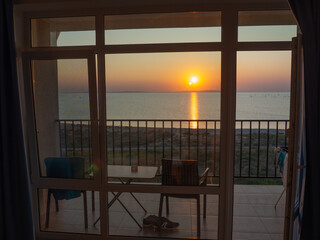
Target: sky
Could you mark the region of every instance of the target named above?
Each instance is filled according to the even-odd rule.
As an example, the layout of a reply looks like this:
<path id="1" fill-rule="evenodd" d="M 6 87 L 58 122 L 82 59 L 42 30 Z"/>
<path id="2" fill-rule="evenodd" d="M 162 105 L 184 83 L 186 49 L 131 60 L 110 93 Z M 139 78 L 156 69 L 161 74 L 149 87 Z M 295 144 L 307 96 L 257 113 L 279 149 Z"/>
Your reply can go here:
<path id="1" fill-rule="evenodd" d="M 129 91 L 173 92 L 180 91 L 221 91 L 221 52 L 183 52 L 181 53 L 150 53 L 128 54 L 112 54 L 106 55 L 106 84 L 108 92 Z M 237 91 L 266 91 L 271 92 L 290 91 L 291 57 L 291 51 L 264 51 L 256 52 L 237 52 Z M 149 29 L 105 30 L 106 45 L 121 44 L 196 42 L 221 42 L 221 27 L 195 27 L 193 28 Z M 58 60 L 58 66 L 59 88 L 60 92 L 88 92 L 88 74 L 86 60 L 82 59 L 74 60 Z M 261 26 L 257 27 L 239 27 L 238 41 L 290 41 L 296 32 L 296 26 Z M 61 32 L 57 42 L 58 46 L 95 45 L 95 35 L 93 31 L 83 31 L 81 32 Z M 192 78 L 198 81 L 190 84 Z"/>
<path id="2" fill-rule="evenodd" d="M 210 90 L 219 91 L 221 83 L 221 75 L 220 68 L 221 56 L 220 52 L 185 52 L 181 53 L 160 53 L 126 54 L 114 54 L 106 55 L 106 81 L 107 91 L 153 91 L 164 92 L 173 91 L 206 91 Z M 190 87 L 189 83 L 192 77 L 198 77 L 198 82 Z"/>

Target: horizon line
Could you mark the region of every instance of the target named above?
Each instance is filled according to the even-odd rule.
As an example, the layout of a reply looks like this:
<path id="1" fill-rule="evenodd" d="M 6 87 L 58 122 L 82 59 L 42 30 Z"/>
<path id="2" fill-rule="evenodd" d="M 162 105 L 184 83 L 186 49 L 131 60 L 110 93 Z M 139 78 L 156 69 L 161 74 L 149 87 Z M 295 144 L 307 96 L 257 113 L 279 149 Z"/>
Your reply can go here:
<path id="1" fill-rule="evenodd" d="M 182 93 L 203 92 L 222 92 L 219 90 L 207 90 L 189 91 L 138 91 L 132 90 L 134 91 L 106 91 L 106 93 Z M 280 93 L 289 92 L 290 94 L 290 90 L 284 91 L 285 90 L 280 90 L 278 91 L 237 91 L 237 93 Z M 78 92 L 59 92 L 62 93 L 88 93 L 87 91 L 81 92 L 82 91 Z"/>

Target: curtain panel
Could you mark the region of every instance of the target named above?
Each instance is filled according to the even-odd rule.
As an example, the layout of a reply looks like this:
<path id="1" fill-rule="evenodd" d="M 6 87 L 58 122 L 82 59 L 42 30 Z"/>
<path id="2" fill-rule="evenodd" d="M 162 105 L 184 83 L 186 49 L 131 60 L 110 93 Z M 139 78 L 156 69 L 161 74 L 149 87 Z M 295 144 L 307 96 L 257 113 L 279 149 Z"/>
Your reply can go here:
<path id="1" fill-rule="evenodd" d="M 296 125 L 297 131 L 296 130 L 297 135 L 296 161 L 298 167 L 293 174 L 295 174 L 294 191 L 293 217 L 292 236 L 292 240 L 301 240 L 301 229 L 303 213 L 303 207 L 305 187 L 306 171 L 305 167 L 306 165 L 306 142 L 305 119 L 305 98 L 304 75 L 304 70 L 303 61 L 301 60 L 298 63 L 298 67 L 301 71 L 298 77 L 298 82 L 297 84 L 299 87 L 298 91 L 299 101 L 298 111 L 299 113 Z M 302 60 L 303 58 L 303 52 L 302 47 L 298 45 L 298 49 Z"/>
<path id="2" fill-rule="evenodd" d="M 13 20 L 13 5 L 12 0 L 1 0 L 0 3 L 0 112 L 0 206 L 0 239 L 7 240 L 29 240 L 34 239 L 33 228 L 33 221 L 32 219 L 28 175 L 23 138 L 17 75 Z"/>
<path id="3" fill-rule="evenodd" d="M 307 164 L 306 171 L 305 192 L 303 208 L 301 235 L 301 239 L 305 240 L 316 239 L 320 239 L 320 172 L 320 160 L 318 151 L 320 144 L 320 39 L 320 0 L 288 0 L 299 24 L 302 33 L 302 37 L 304 56 L 305 112 L 305 125 L 306 129 L 305 133 L 306 143 L 306 160 Z"/>

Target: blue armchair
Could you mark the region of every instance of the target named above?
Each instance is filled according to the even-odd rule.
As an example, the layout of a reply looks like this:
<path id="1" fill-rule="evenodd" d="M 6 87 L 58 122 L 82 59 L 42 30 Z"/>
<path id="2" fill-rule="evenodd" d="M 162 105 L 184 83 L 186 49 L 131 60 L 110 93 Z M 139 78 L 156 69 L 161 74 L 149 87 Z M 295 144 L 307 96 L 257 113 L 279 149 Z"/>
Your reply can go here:
<path id="1" fill-rule="evenodd" d="M 56 178 L 64 178 L 83 179 L 85 176 L 85 159 L 81 157 L 47 157 L 45 159 L 46 171 L 47 177 Z M 58 200 L 67 200 L 79 197 L 81 196 L 81 193 L 83 193 L 84 212 L 84 216 L 85 228 L 89 227 L 88 226 L 87 207 L 87 200 L 86 191 L 78 190 L 72 190 L 52 189 L 48 189 L 46 217 L 45 227 L 49 227 L 50 207 L 51 194 L 54 197 L 56 205 L 56 211 L 59 211 Z"/>

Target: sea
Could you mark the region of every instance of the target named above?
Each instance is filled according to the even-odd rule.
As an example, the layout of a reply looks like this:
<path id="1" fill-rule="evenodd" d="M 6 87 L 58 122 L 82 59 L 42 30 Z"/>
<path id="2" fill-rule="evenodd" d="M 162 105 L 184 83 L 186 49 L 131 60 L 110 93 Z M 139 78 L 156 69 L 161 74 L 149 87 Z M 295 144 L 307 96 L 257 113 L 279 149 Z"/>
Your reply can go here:
<path id="1" fill-rule="evenodd" d="M 128 120 L 132 119 L 173 120 L 219 120 L 221 109 L 221 96 L 220 92 L 128 92 L 107 92 L 106 97 L 107 119 L 124 119 Z M 236 120 L 288 120 L 290 107 L 290 92 L 238 92 L 236 98 Z M 89 119 L 89 98 L 88 93 L 59 93 L 59 119 Z"/>

